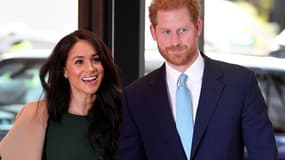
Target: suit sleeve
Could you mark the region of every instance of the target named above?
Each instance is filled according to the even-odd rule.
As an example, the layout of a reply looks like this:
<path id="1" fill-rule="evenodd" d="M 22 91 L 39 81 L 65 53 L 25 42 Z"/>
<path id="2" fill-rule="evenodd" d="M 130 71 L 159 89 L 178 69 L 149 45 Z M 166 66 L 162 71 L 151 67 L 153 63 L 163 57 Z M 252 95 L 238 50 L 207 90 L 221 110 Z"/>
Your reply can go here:
<path id="1" fill-rule="evenodd" d="M 244 106 L 242 114 L 242 127 L 243 137 L 246 148 L 248 155 L 248 160 L 278 160 L 278 154 L 274 136 L 272 125 L 269 119 L 268 115 L 268 111 L 256 79 L 254 74 L 252 73 L 249 77 L 246 90 Z"/>
<path id="2" fill-rule="evenodd" d="M 118 151 L 116 156 L 116 160 L 146 160 L 145 152 L 143 146 L 141 138 L 139 134 L 139 132 L 134 120 L 133 120 L 131 111 L 130 110 L 130 103 L 128 100 L 128 95 L 126 89 L 125 92 L 122 96 L 123 114 L 123 121 L 121 127 L 120 137 L 118 143 Z"/>

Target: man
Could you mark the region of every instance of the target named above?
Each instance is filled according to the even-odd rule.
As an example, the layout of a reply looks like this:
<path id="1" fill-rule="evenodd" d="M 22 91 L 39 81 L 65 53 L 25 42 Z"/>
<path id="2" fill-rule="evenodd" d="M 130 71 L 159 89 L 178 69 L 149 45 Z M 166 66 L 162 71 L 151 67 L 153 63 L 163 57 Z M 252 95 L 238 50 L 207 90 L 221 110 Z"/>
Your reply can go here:
<path id="1" fill-rule="evenodd" d="M 210 59 L 198 50 L 197 42 L 202 29 L 202 23 L 199 17 L 199 0 L 153 0 L 149 8 L 151 25 L 150 29 L 153 38 L 156 42 L 160 53 L 166 61 L 161 67 L 130 85 L 126 88 L 122 97 L 124 113 L 117 160 L 233 160 L 240 160 L 244 158 L 244 148 L 246 148 L 249 160 L 277 160 L 277 151 L 272 126 L 269 120 L 266 106 L 254 75 L 251 71 L 239 66 L 216 61 Z M 186 80 L 186 84 L 179 83 Z M 184 91 L 180 92 L 181 85 Z M 185 77 L 182 81 L 180 77 Z"/>

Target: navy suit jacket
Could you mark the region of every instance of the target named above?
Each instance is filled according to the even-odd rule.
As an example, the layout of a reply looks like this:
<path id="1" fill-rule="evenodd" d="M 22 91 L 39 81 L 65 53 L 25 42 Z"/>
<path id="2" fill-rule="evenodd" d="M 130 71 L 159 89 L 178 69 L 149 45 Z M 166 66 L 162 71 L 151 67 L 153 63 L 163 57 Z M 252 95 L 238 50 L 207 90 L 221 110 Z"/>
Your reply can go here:
<path id="1" fill-rule="evenodd" d="M 191 155 L 191 160 L 242 160 L 244 156 L 244 147 L 246 146 L 249 160 L 277 160 L 277 151 L 271 123 L 268 117 L 267 108 L 255 77 L 254 73 L 242 67 L 218 61 L 212 60 L 204 56 L 205 64 L 205 68 L 203 76 L 201 92 L 195 121 Z M 181 144 L 171 109 L 167 92 L 165 65 L 161 65 L 163 66 L 133 83 L 126 88 L 122 97 L 123 109 L 123 122 L 118 147 L 117 160 L 187 160 L 186 156 Z"/>

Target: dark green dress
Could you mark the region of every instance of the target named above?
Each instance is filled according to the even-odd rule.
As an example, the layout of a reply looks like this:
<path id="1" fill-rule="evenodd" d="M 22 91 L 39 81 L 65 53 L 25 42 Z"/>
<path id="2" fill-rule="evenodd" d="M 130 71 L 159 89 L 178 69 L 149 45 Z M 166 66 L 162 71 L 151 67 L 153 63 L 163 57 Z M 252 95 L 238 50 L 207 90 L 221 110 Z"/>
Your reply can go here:
<path id="1" fill-rule="evenodd" d="M 88 142 L 87 137 L 88 123 L 87 116 L 82 116 L 70 114 L 65 114 L 62 118 L 61 123 L 56 123 L 51 120 L 48 121 L 48 125 L 47 129 L 45 147 L 45 151 L 44 155 L 46 160 L 98 160 L 99 156 L 101 152 L 99 149 L 93 150 Z"/>

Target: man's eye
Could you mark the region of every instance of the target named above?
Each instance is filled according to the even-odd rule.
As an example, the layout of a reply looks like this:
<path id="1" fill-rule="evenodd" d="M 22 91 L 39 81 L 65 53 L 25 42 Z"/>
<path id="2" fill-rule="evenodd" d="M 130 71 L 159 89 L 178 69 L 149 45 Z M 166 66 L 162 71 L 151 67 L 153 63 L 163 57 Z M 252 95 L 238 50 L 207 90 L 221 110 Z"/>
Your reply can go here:
<path id="1" fill-rule="evenodd" d="M 166 30 L 161 32 L 164 34 L 170 34 L 170 31 L 168 30 Z"/>
<path id="2" fill-rule="evenodd" d="M 180 33 L 183 33 L 189 30 L 185 28 L 182 28 L 180 29 L 179 30 Z"/>

